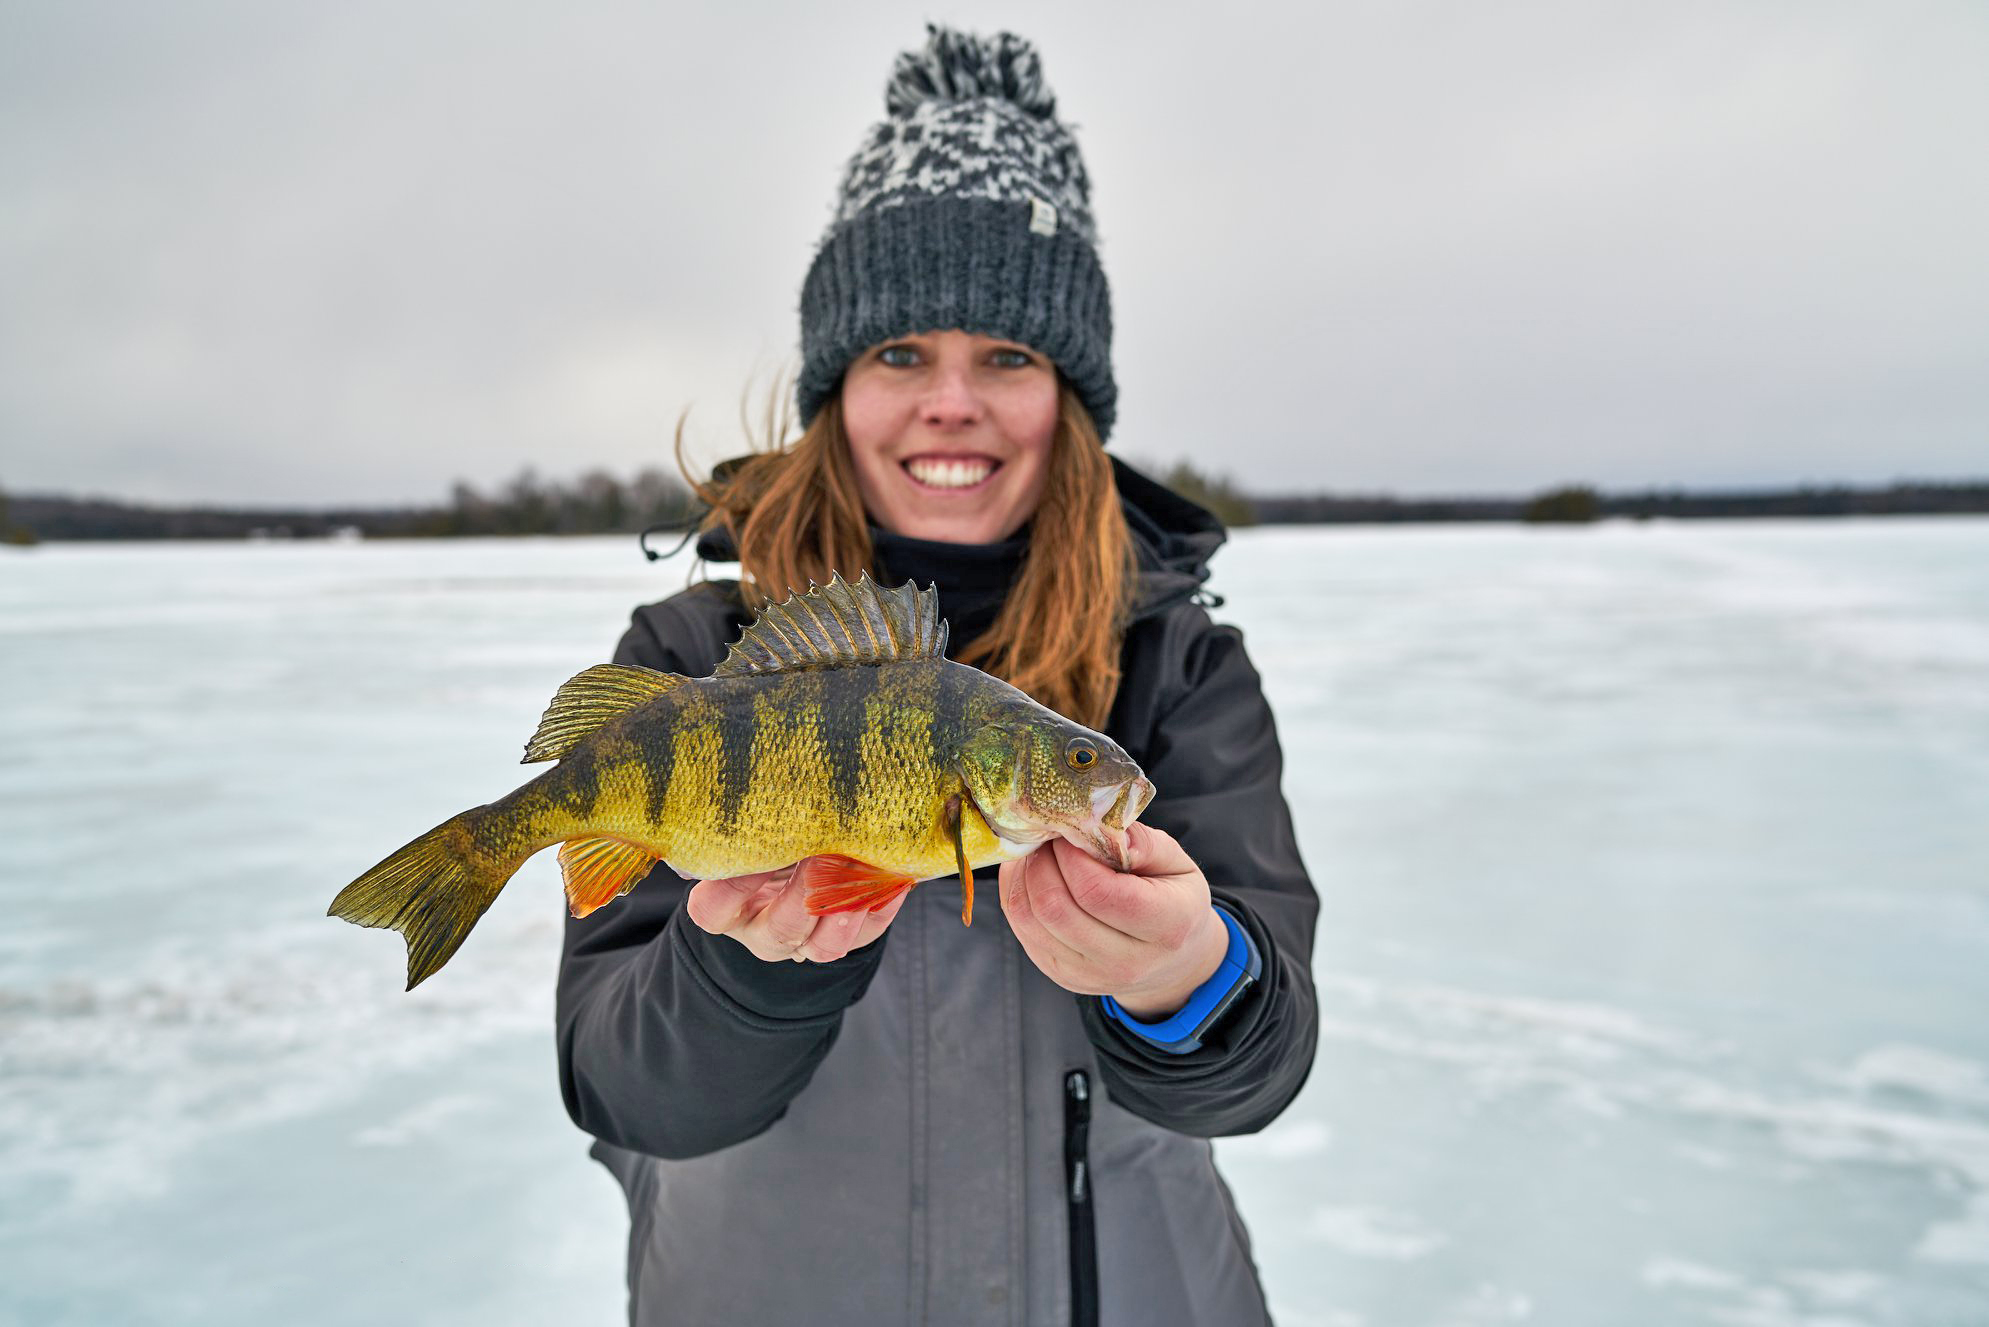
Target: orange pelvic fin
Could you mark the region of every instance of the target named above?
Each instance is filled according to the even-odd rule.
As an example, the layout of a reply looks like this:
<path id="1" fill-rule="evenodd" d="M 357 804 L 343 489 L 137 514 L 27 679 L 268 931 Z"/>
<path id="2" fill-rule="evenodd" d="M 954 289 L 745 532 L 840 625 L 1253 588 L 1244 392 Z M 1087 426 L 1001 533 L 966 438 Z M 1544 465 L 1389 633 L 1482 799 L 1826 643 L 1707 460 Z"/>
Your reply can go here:
<path id="1" fill-rule="evenodd" d="M 875 912 L 887 906 L 916 883 L 914 879 L 856 859 L 836 854 L 823 854 L 806 858 L 797 869 L 795 877 L 807 889 L 806 909 L 812 916 L 863 909 Z"/>
<path id="2" fill-rule="evenodd" d="M 582 918 L 627 892 L 645 877 L 658 859 L 646 850 L 620 840 L 601 838 L 572 839 L 561 844 L 558 855 L 571 912 L 575 918 Z"/>
<path id="3" fill-rule="evenodd" d="M 974 884 L 973 873 L 967 861 L 963 835 L 962 798 L 957 795 L 949 799 L 946 805 L 946 820 L 956 852 L 956 861 L 963 889 L 962 923 L 970 927 L 974 901 Z"/>

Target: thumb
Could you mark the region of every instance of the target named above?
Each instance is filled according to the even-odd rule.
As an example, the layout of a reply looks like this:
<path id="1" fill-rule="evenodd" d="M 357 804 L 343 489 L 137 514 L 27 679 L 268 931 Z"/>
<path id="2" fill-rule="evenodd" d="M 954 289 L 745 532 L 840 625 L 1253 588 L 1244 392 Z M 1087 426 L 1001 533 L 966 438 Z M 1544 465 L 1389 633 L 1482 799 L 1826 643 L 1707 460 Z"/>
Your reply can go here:
<path id="1" fill-rule="evenodd" d="M 1176 839 L 1164 831 L 1136 821 L 1128 826 L 1127 837 L 1128 874 L 1150 878 L 1194 873 L 1198 868 Z"/>

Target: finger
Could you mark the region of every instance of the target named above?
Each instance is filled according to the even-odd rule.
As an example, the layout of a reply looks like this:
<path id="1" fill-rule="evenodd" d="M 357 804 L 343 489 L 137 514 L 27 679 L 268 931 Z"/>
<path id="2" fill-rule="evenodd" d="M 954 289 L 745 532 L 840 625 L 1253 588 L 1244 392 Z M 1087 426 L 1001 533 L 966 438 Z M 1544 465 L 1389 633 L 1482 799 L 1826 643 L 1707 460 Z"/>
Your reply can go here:
<path id="1" fill-rule="evenodd" d="M 855 948 L 868 914 L 861 910 L 823 915 L 817 919 L 815 927 L 796 952 L 796 956 L 809 961 L 821 963 L 837 961 Z"/>
<path id="2" fill-rule="evenodd" d="M 1055 852 L 1038 851 L 1024 864 L 1023 885 L 1028 909 L 1047 935 L 1080 958 L 1088 969 L 1107 979 L 1127 965 L 1138 942 L 1087 914 L 1072 897 L 1062 869 L 1063 857 Z"/>
<path id="3" fill-rule="evenodd" d="M 806 910 L 806 886 L 790 878 L 738 934 L 757 955 L 770 961 L 791 959 L 815 930 L 820 920 Z"/>
<path id="4" fill-rule="evenodd" d="M 1127 830 L 1128 873 L 1146 878 L 1158 878 L 1199 873 L 1199 868 L 1176 839 L 1165 831 L 1135 821 Z"/>
<path id="5" fill-rule="evenodd" d="M 1091 911 L 1096 903 L 1079 899 L 1080 891 L 1094 900 L 1103 895 L 1141 887 L 1137 877 L 1124 877 L 1092 859 L 1082 850 L 1061 840 L 1052 840 L 1047 851 L 1036 854 L 1046 860 L 1030 877 L 1032 907 L 1047 929 L 1072 946 L 1091 953 L 1107 952 L 1134 938 Z"/>
<path id="6" fill-rule="evenodd" d="M 910 890 L 900 894 L 883 908 L 875 912 L 860 913 L 862 921 L 856 942 L 851 948 L 860 948 L 875 941 L 889 927 L 904 905 Z"/>
<path id="7" fill-rule="evenodd" d="M 730 933 L 760 911 L 779 889 L 792 877 L 796 866 L 790 865 L 767 871 L 694 882 L 686 903 L 693 919 L 703 928 L 715 934 Z"/>
<path id="8" fill-rule="evenodd" d="M 1041 849 L 1025 858 L 1004 862 L 999 869 L 999 893 L 1003 910 L 1012 931 L 1030 959 L 1053 980 L 1069 989 L 1076 989 L 1084 964 L 1084 957 L 1049 933 L 1034 913 L 1030 903 L 1030 889 L 1026 877 L 1032 862 L 1045 854 Z"/>
<path id="9" fill-rule="evenodd" d="M 713 934 L 726 934 L 734 930 L 746 919 L 750 902 L 762 881 L 753 876 L 730 878 L 717 878 L 698 881 L 690 890 L 685 904 L 689 917 L 703 929 Z"/>
<path id="10" fill-rule="evenodd" d="M 1155 894 L 1155 884 L 1137 875 L 1120 872 L 1094 858 L 1087 852 L 1063 840 L 1057 840 L 1050 845 L 1065 885 L 1073 900 L 1085 913 L 1115 929 L 1126 930 L 1117 923 L 1128 915 L 1137 916 L 1143 904 Z"/>
<path id="11" fill-rule="evenodd" d="M 1101 924 L 1138 941 L 1173 946 L 1210 904 L 1206 882 L 1190 862 L 1187 872 L 1150 876 L 1122 873 L 1100 863 L 1077 847 L 1060 841 L 1053 846 L 1074 904 Z M 1165 861 L 1186 861 L 1185 853 L 1176 858 L 1171 854 Z"/>

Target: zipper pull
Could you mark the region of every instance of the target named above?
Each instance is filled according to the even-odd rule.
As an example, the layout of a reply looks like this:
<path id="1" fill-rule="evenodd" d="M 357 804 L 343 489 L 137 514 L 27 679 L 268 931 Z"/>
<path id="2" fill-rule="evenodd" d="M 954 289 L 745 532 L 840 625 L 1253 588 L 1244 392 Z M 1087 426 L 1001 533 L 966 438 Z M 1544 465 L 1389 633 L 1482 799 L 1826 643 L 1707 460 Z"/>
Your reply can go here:
<path id="1" fill-rule="evenodd" d="M 1095 1215 L 1090 1205 L 1088 1146 L 1091 1086 L 1087 1070 L 1069 1070 L 1064 1078 L 1065 1104 L 1068 1224 L 1071 1278 L 1071 1327 L 1099 1327 L 1099 1295 L 1095 1225 Z"/>
<path id="2" fill-rule="evenodd" d="M 1090 1111 L 1088 1073 L 1076 1069 L 1066 1075 L 1066 1149 L 1069 1166 L 1069 1202 L 1076 1207 L 1088 1203 L 1088 1130 Z"/>
<path id="3" fill-rule="evenodd" d="M 1082 1070 L 1074 1070 L 1069 1072 L 1066 1079 L 1066 1091 L 1074 1103 L 1083 1103 L 1079 1108 L 1079 1113 L 1088 1119 L 1088 1107 L 1089 1091 L 1088 1074 Z"/>

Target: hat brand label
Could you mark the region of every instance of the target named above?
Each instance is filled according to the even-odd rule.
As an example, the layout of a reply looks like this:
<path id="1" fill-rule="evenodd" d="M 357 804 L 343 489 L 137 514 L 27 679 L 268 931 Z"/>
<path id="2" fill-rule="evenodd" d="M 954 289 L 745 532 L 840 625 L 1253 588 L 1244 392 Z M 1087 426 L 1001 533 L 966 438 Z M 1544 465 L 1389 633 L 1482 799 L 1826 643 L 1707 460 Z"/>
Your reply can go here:
<path id="1" fill-rule="evenodd" d="M 1045 236 L 1055 236 L 1058 218 L 1056 207 L 1040 198 L 1030 196 L 1031 212 L 1029 229 L 1032 233 Z"/>

